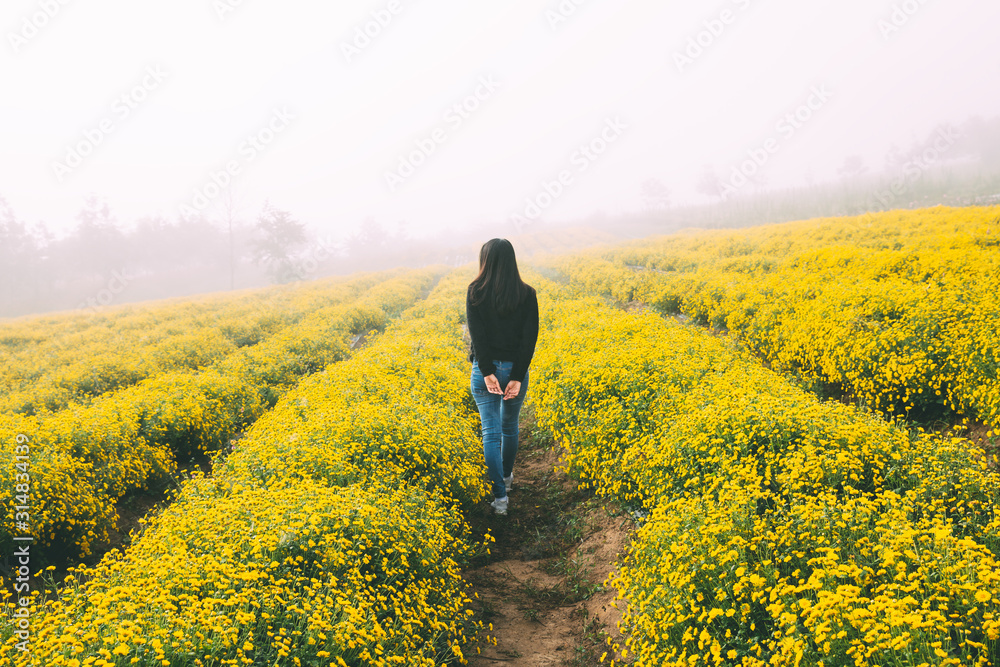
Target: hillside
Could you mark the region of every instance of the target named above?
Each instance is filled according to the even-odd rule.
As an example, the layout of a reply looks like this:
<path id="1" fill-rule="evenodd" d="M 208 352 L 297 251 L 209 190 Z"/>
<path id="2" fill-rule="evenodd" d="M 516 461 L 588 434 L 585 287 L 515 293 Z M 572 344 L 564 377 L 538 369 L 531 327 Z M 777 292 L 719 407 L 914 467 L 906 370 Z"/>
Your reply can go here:
<path id="1" fill-rule="evenodd" d="M 696 231 L 568 253 L 539 252 L 521 266 L 523 278 L 537 289 L 541 321 L 508 516 L 494 516 L 487 507 L 478 413 L 469 390 L 464 296 L 474 265 L 370 273 L 210 298 L 138 304 L 97 315 L 53 315 L 0 324 L 0 421 L 10 463 L 0 471 L 6 512 L 0 535 L 7 558 L 1 664 L 20 665 L 586 665 L 992 665 L 1000 663 L 1000 528 L 996 448 L 1000 401 L 1000 340 L 997 336 L 1000 208 L 910 210 L 726 231 Z M 121 509 L 140 497 L 161 499 L 124 540 Z"/>

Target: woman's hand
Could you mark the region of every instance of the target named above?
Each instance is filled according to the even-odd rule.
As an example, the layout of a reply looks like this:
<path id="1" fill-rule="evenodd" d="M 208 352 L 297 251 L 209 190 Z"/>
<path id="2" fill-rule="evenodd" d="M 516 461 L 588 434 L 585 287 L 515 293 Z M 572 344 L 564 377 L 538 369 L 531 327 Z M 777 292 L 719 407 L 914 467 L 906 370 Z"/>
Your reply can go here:
<path id="1" fill-rule="evenodd" d="M 492 375 L 484 376 L 484 380 L 487 388 L 490 393 L 499 394 L 503 394 L 498 381 L 495 375 L 491 374 Z"/>
<path id="2" fill-rule="evenodd" d="M 517 397 L 520 391 L 521 386 L 521 382 L 515 381 L 509 381 L 507 385 L 506 390 L 503 396 L 504 400 L 509 400 Z"/>

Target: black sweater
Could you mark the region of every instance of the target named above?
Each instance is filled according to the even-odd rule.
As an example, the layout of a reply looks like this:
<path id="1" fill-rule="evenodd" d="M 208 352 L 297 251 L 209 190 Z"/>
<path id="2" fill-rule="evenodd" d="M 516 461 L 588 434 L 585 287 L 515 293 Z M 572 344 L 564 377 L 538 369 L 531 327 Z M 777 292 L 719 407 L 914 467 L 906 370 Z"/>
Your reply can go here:
<path id="1" fill-rule="evenodd" d="M 537 296 L 533 287 L 515 311 L 503 318 L 485 301 L 477 306 L 471 306 L 471 284 L 467 293 L 466 314 L 472 344 L 469 361 L 477 360 L 483 377 L 495 374 L 496 370 L 493 360 L 513 361 L 510 379 L 522 383 L 533 355 L 539 330 L 539 321 Z"/>

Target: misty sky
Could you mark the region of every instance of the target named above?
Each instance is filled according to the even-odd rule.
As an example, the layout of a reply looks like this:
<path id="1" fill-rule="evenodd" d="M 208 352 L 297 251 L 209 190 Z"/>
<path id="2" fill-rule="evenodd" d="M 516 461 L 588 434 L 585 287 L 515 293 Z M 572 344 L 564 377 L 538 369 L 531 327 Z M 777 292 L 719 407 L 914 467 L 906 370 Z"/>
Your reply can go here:
<path id="1" fill-rule="evenodd" d="M 412 234 L 490 221 L 502 227 L 550 187 L 544 218 L 563 221 L 602 210 L 610 215 L 640 208 L 639 184 L 655 176 L 671 189 L 675 203 L 704 203 L 695 186 L 705 163 L 725 174 L 772 139 L 763 173 L 772 188 L 833 178 L 847 154 L 862 154 L 871 171 L 879 171 L 890 142 L 904 147 L 940 122 L 1000 115 L 1000 52 L 995 45 L 1000 3 L 977 0 L 732 0 L 673 2 L 646 0 L 387 0 L 327 3 L 294 0 L 7 0 L 0 11 L 0 192 L 23 221 L 42 221 L 59 233 L 71 228 L 88 192 L 105 197 L 124 226 L 147 214 L 176 219 L 182 210 L 220 216 L 217 182 L 231 181 L 242 218 L 253 219 L 266 198 L 321 232 L 342 235 L 370 216 L 391 229 L 404 220 Z M 800 112 L 794 125 L 783 118 Z"/>

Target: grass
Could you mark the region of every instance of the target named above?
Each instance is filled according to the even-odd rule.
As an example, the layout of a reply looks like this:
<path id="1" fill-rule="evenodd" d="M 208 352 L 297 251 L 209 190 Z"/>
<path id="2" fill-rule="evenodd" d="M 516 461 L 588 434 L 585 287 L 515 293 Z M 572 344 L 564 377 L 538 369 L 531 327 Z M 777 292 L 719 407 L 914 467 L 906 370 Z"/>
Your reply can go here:
<path id="1" fill-rule="evenodd" d="M 499 599 L 514 604 L 518 617 L 531 624 L 549 625 L 548 616 L 554 609 L 577 604 L 572 616 L 574 637 L 567 645 L 566 664 L 593 666 L 607 649 L 608 633 L 599 620 L 591 616 L 583 603 L 604 590 L 603 583 L 592 581 L 596 547 L 580 547 L 586 540 L 600 530 L 605 517 L 628 517 L 628 512 L 617 504 L 607 504 L 590 489 L 581 490 L 560 471 L 554 470 L 550 463 L 540 470 L 537 463 L 550 457 L 555 443 L 550 433 L 536 429 L 530 404 L 522 413 L 522 440 L 516 467 L 522 470 L 531 465 L 531 472 L 516 476 L 507 517 L 496 517 L 484 505 L 469 517 L 475 533 L 490 531 L 496 540 L 489 553 L 474 558 L 468 579 L 480 593 L 475 617 L 485 624 L 494 623 L 501 614 Z M 512 573 L 482 567 L 507 561 L 536 562 L 541 576 L 515 582 Z M 518 657 L 505 652 L 501 647 L 496 650 L 506 658 Z"/>
<path id="2" fill-rule="evenodd" d="M 560 576 L 565 578 L 565 584 L 563 592 L 563 601 L 567 603 L 577 602 L 589 599 L 595 594 L 604 590 L 604 585 L 590 581 L 587 575 L 590 564 L 586 563 L 579 555 L 572 557 L 565 553 L 546 564 L 545 568 L 548 573 L 554 576 Z"/>
<path id="3" fill-rule="evenodd" d="M 603 625 L 595 619 L 589 618 L 585 607 L 580 607 L 574 616 L 579 618 L 583 626 L 581 639 L 574 649 L 574 653 L 567 663 L 570 667 L 592 667 L 598 664 L 602 655 L 609 649 L 610 637 Z"/>

